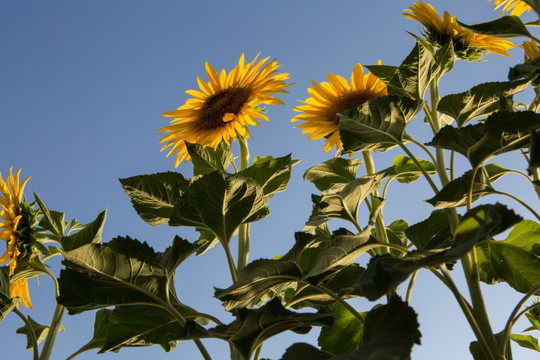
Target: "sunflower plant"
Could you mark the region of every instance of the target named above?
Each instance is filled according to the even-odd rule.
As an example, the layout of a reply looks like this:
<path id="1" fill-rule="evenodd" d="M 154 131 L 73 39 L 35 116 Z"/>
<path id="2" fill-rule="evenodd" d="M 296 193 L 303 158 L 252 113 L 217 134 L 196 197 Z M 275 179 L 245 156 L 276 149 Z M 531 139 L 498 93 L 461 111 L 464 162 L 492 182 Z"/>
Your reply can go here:
<path id="1" fill-rule="evenodd" d="M 117 351 L 124 347 L 158 345 L 171 352 L 180 341 L 194 341 L 203 359 L 224 358 L 207 350 L 205 339 L 225 340 L 229 345 L 231 360 L 260 359 L 266 339 L 288 330 L 302 334 L 319 327 L 318 347 L 304 342 L 290 345 L 281 359 L 410 359 L 413 347 L 420 344 L 421 331 L 412 295 L 419 271 L 430 273 L 448 288 L 474 333 L 469 349 L 474 360 L 511 360 L 513 345 L 540 352 L 538 341 L 529 331 L 540 331 L 540 214 L 537 209 L 540 198 L 540 52 L 537 40 L 518 16 L 530 10 L 539 13 L 538 1 L 493 1 L 496 9 L 503 7 L 500 19 L 469 26 L 421 1 L 404 10 L 403 18 L 419 22 L 424 30 L 412 36 L 413 48 L 400 65 L 354 65 L 349 78 L 329 73 L 327 82 L 313 82 L 292 121 L 312 141 L 325 141 L 324 152 L 334 151 L 334 157 L 308 168 L 303 177 L 316 187 L 311 215 L 291 237 L 292 248 L 285 254 L 268 254 L 268 258 L 249 260 L 249 250 L 265 234 L 251 234 L 250 224 L 269 216 L 268 204 L 275 194 L 285 191 L 297 161 L 290 155 L 249 157 L 250 127 L 268 119 L 266 105 L 284 104 L 276 95 L 287 92 L 289 74 L 280 72 L 278 60 L 241 58 L 230 72 L 205 65 L 207 80 L 197 76 L 198 89 L 185 91 L 190 97 L 181 107 L 163 114 L 173 120 L 161 129 L 163 149 L 175 157 L 174 166 L 192 166 L 194 176 L 187 178 L 175 171 L 134 176 L 119 180 L 138 215 L 151 226 L 193 227 L 200 235 L 192 241 L 176 236 L 166 250 L 157 252 L 147 243 L 125 236 L 101 242 L 106 211 L 84 227 L 74 220 L 68 225 L 63 213 L 49 210 L 36 194 L 35 203 L 27 204 L 22 194 L 28 179 L 20 183 L 19 172 L 0 182 L 2 213 L 0 237 L 7 245 L 0 261 L 7 264 L 0 273 L 0 308 L 2 318 L 11 311 L 20 316 L 35 359 L 48 359 L 65 310 L 72 314 L 95 310 L 94 336 L 68 359 L 90 350 Z M 196 255 L 201 263 L 215 245 L 223 248 L 231 279 L 229 287 L 215 289 L 215 296 L 235 319 L 227 324 L 214 315 L 196 310 L 197 304 L 184 303 L 175 288 L 175 275 L 185 260 Z M 455 94 L 441 95 L 440 79 L 451 75 L 455 62 L 487 61 L 488 56 L 509 56 L 517 37 L 522 37 L 523 60 L 508 71 L 508 81 L 482 83 Z M 405 212 L 409 206 L 389 197 L 390 186 L 406 186 L 417 181 L 433 192 L 425 201 L 434 207 L 428 217 L 410 225 L 402 219 L 387 220 L 382 212 L 386 206 L 395 206 Z M 31 306 L 26 280 L 42 274 L 50 275 L 57 288 L 57 307 L 50 326 L 39 325 L 19 311 L 16 305 Z M 480 284 L 507 283 L 522 299 L 508 310 L 508 320 L 503 328 L 494 328 Z M 497 188 L 497 180 L 516 175 L 537 197 L 525 200 Z M 57 280 L 42 262 L 54 255 L 62 255 L 62 268 Z M 511 151 L 524 158 L 511 169 L 498 165 L 495 161 Z M 409 124 L 424 123 L 432 138 L 424 143 Z M 375 163 L 375 152 L 394 154 L 392 163 Z M 514 330 L 514 323 L 524 317 L 531 323 L 524 333 Z M 456 271 L 463 272 L 467 284 L 461 289 L 454 280 Z M 528 105 L 514 99 L 526 91 L 534 94 Z M 370 308 L 357 308 L 355 297 L 375 302 Z M 524 216 L 497 201 L 504 198 L 524 212 Z M 46 338 L 40 355 L 37 343 Z"/>

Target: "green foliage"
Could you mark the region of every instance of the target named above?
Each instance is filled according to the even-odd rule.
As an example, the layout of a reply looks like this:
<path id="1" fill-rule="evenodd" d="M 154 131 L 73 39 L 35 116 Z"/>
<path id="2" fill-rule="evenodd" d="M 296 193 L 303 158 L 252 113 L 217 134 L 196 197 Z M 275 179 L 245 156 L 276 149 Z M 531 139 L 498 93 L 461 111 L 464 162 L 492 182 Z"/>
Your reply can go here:
<path id="1" fill-rule="evenodd" d="M 386 151 L 402 143 L 406 125 L 415 115 L 419 110 L 423 104 L 423 100 L 413 100 L 407 97 L 391 96 L 382 96 L 370 100 L 364 103 L 355 109 L 349 110 L 340 114 L 339 130 L 345 151 L 352 152 L 369 150 L 374 151 Z"/>
<path id="2" fill-rule="evenodd" d="M 181 174 L 172 172 L 161 173 L 137 176 L 119 180 L 124 190 L 130 199 L 134 208 L 140 217 L 147 223 L 151 225 L 158 225 L 167 223 L 170 219 L 170 213 L 183 192 L 189 185 L 189 180 L 185 179 Z"/>
<path id="3" fill-rule="evenodd" d="M 254 158 L 253 165 L 239 172 L 238 175 L 253 179 L 257 182 L 262 189 L 264 194 L 267 198 L 271 198 L 275 193 L 285 191 L 291 176 L 291 168 L 296 162 L 291 159 L 291 154 L 280 158 L 274 158 L 270 156 Z"/>
<path id="4" fill-rule="evenodd" d="M 384 177 L 395 178 L 401 183 L 409 184 L 415 181 L 423 175 L 423 173 L 413 161 L 409 157 L 402 155 L 400 155 L 395 158 L 392 166 L 377 173 Z M 416 158 L 417 161 L 422 167 L 425 172 L 430 175 L 435 174 L 435 169 L 434 164 L 428 161 Z"/>
<path id="5" fill-rule="evenodd" d="M 504 16 L 492 21 L 473 25 L 469 25 L 459 22 L 460 25 L 476 33 L 506 38 L 517 37 L 522 36 L 531 38 L 532 36 L 519 17 L 510 15 L 512 16 Z"/>
<path id="6" fill-rule="evenodd" d="M 212 147 L 204 147 L 198 144 L 186 142 L 186 148 L 193 164 L 194 174 L 195 176 L 208 174 L 216 170 L 228 171 L 227 170 L 234 159 L 230 151 L 227 151 L 220 148 L 214 150 Z"/>
<path id="7" fill-rule="evenodd" d="M 501 98 L 507 98 L 525 90 L 531 82 L 529 79 L 505 82 L 497 82 L 485 83 L 475 86 L 469 90 L 461 93 L 448 95 L 441 99 L 437 109 L 441 112 L 455 119 L 459 127 L 463 126 L 468 122 L 476 118 L 486 116 L 500 109 L 499 102 Z"/>
<path id="8" fill-rule="evenodd" d="M 266 206 L 267 202 L 262 188 L 255 180 L 236 175 L 227 174 L 220 171 L 215 171 L 194 180 L 178 199 L 171 212 L 169 224 L 173 226 L 191 226 L 212 231 L 221 242 L 228 242 L 240 225 L 261 219 L 270 214 Z"/>
<path id="9" fill-rule="evenodd" d="M 9 268 L 6 266 L 2 266 L 0 269 L 0 323 L 15 307 L 15 300 L 11 298 L 10 289 L 10 285 Z"/>
<path id="10" fill-rule="evenodd" d="M 42 325 L 33 320 L 29 315 L 27 318 L 29 324 L 32 328 L 32 330 L 29 329 L 28 325 L 25 324 L 24 326 L 17 329 L 15 333 L 25 335 L 27 339 L 26 349 L 33 349 L 34 345 L 33 339 L 31 334 L 34 333 L 38 344 L 42 342 L 46 337 L 49 331 L 49 326 Z M 64 331 L 64 327 L 61 327 L 60 331 Z"/>
<path id="11" fill-rule="evenodd" d="M 325 191 L 337 184 L 346 184 L 356 179 L 357 170 L 362 161 L 361 159 L 333 158 L 322 163 L 312 167 L 307 170 L 304 175 L 304 179 L 305 179 L 311 182 L 321 191 Z"/>
<path id="12" fill-rule="evenodd" d="M 336 355 L 346 354 L 354 351 L 359 347 L 361 338 L 364 330 L 364 323 L 359 320 L 345 308 L 336 304 L 333 315 L 334 317 L 334 324 L 330 327 L 323 327 L 318 339 L 318 343 L 322 350 L 330 353 Z M 366 313 L 362 313 L 363 318 L 365 319 Z"/>

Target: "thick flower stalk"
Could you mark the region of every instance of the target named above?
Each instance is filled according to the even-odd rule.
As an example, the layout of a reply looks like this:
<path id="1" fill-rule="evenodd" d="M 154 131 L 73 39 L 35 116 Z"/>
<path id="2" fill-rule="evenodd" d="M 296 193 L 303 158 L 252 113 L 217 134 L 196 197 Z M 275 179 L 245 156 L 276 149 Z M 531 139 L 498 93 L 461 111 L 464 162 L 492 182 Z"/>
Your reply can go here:
<path id="1" fill-rule="evenodd" d="M 508 50 L 514 47 L 512 42 L 497 37 L 475 33 L 464 28 L 458 24 L 455 16 L 451 16 L 446 10 L 441 18 L 440 16 L 430 4 L 419 1 L 412 6 L 404 10 L 403 14 L 405 18 L 415 20 L 421 23 L 424 27 L 427 39 L 436 47 L 444 47 L 449 41 L 453 42 L 455 54 L 462 60 L 477 61 L 481 59 L 485 52 L 489 52 L 509 57 Z"/>
<path id="2" fill-rule="evenodd" d="M 26 178 L 23 182 L 19 184 L 20 168 L 16 173 L 14 177 L 10 167 L 9 175 L 5 182 L 0 173 L 0 202 L 1 208 L 0 217 L 3 219 L 0 223 L 0 239 L 6 241 L 7 249 L 0 258 L 0 264 L 7 262 L 10 270 L 10 276 L 14 273 L 19 261 L 21 250 L 20 237 L 18 233 L 18 227 L 23 218 L 21 211 L 21 206 L 23 199 L 24 188 L 30 177 Z M 10 285 L 11 298 L 20 298 L 24 306 L 32 308 L 27 285 L 27 279 L 19 279 Z"/>
<path id="3" fill-rule="evenodd" d="M 531 8 L 528 4 L 523 1 L 519 0 L 494 0 L 494 5 L 495 5 L 494 9 L 498 9 L 502 7 L 501 12 L 501 16 L 506 12 L 511 13 L 508 15 L 521 16 L 525 12 L 530 12 Z"/>
<path id="4" fill-rule="evenodd" d="M 165 144 L 161 150 L 170 149 L 167 156 L 176 154 L 175 168 L 183 161 L 188 161 L 190 158 L 186 148 L 185 141 L 211 147 L 215 149 L 224 142 L 227 146 L 239 137 L 249 138 L 248 125 L 259 125 L 258 119 L 269 120 L 261 111 L 260 105 L 267 105 L 284 104 L 281 100 L 271 95 L 278 93 L 286 93 L 285 87 L 290 85 L 284 82 L 290 75 L 286 73 L 277 73 L 280 66 L 275 59 L 267 63 L 269 57 L 258 61 L 258 54 L 251 62 L 246 65 L 242 54 L 236 67 L 227 74 L 225 70 L 221 70 L 218 74 L 207 61 L 206 70 L 209 80 L 207 83 L 198 76 L 197 79 L 200 90 L 187 90 L 186 93 L 192 96 L 181 106 L 177 110 L 166 112 L 164 116 L 173 118 L 170 125 L 159 130 L 167 134 L 159 141 Z"/>
<path id="5" fill-rule="evenodd" d="M 301 102 L 305 104 L 294 108 L 299 114 L 290 121 L 304 121 L 294 127 L 302 128 L 301 134 L 309 133 L 308 140 L 316 140 L 326 137 L 326 142 L 324 148 L 325 153 L 335 146 L 339 150 L 342 146 L 338 128 L 339 122 L 339 113 L 356 107 L 373 98 L 387 94 L 387 87 L 383 82 L 371 73 L 365 74 L 362 66 L 358 62 L 355 66 L 350 78 L 350 83 L 340 75 L 327 74 L 329 82 L 316 83 L 312 80 L 312 88 L 308 88 L 308 93 L 312 96 Z"/>

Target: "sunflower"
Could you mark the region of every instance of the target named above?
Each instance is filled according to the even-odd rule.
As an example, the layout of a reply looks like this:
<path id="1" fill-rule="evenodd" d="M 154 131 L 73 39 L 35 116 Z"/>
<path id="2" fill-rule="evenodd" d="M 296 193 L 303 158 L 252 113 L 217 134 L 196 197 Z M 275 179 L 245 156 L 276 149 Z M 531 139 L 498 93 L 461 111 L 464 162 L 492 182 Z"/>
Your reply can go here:
<path id="1" fill-rule="evenodd" d="M 187 162 L 190 158 L 187 152 L 185 141 L 211 147 L 215 149 L 223 142 L 228 145 L 238 137 L 249 138 L 248 125 L 258 125 L 258 119 L 269 120 L 261 111 L 260 104 L 284 104 L 281 100 L 270 95 L 277 93 L 286 93 L 285 87 L 290 85 L 284 82 L 290 75 L 286 73 L 276 74 L 280 66 L 275 59 L 265 65 L 269 57 L 257 62 L 258 54 L 249 64 L 244 64 L 244 55 L 242 54 L 236 67 L 227 74 L 224 69 L 218 74 L 207 61 L 206 70 L 209 79 L 207 83 L 198 76 L 197 79 L 200 90 L 187 90 L 186 93 L 192 96 L 181 106 L 177 110 L 166 112 L 164 116 L 174 118 L 169 126 L 163 128 L 157 131 L 167 133 L 159 143 L 166 142 L 161 151 L 172 146 L 167 156 L 176 153 L 175 168 L 183 160 Z"/>
<path id="2" fill-rule="evenodd" d="M 12 169 L 11 167 L 6 183 L 0 173 L 0 201 L 1 209 L 0 216 L 3 220 L 0 224 L 0 239 L 5 240 L 7 244 L 7 249 L 0 258 L 0 265 L 9 260 L 10 275 L 14 273 L 18 263 L 20 252 L 18 245 L 19 236 L 17 230 L 18 225 L 23 217 L 20 212 L 24 188 L 30 178 L 26 178 L 19 186 L 19 177 L 21 170 L 20 168 L 13 177 Z M 10 285 L 11 298 L 20 297 L 25 307 L 32 308 L 28 292 L 27 279 L 20 279 Z"/>
<path id="3" fill-rule="evenodd" d="M 530 12 L 531 8 L 526 2 L 519 0 L 494 0 L 495 9 L 502 7 L 501 16 L 506 12 L 510 12 L 510 15 L 521 16 L 525 12 Z"/>
<path id="4" fill-rule="evenodd" d="M 305 104 L 294 108 L 294 111 L 302 113 L 293 118 L 291 122 L 300 121 L 305 121 L 295 127 L 302 128 L 301 134 L 309 133 L 308 140 L 316 140 L 325 137 L 327 138 L 324 148 L 325 153 L 335 146 L 339 150 L 342 146 L 338 128 L 339 120 L 339 113 L 352 108 L 356 107 L 369 100 L 376 97 L 382 96 L 387 94 L 387 86 L 379 79 L 371 73 L 365 74 L 362 66 L 358 62 L 355 66 L 350 79 L 350 83 L 344 78 L 338 75 L 327 74 L 329 82 L 323 82 L 319 85 L 314 81 L 311 82 L 313 87 L 308 89 L 308 93 L 312 96 L 301 102 Z M 380 60 L 377 64 L 381 64 Z"/>
<path id="5" fill-rule="evenodd" d="M 451 16 L 446 10 L 442 19 L 431 5 L 420 1 L 407 9 L 405 9 L 403 14 L 406 18 L 419 21 L 424 26 L 428 40 L 436 47 L 441 47 L 451 40 L 454 45 L 454 50 L 457 56 L 463 60 L 477 61 L 481 58 L 484 51 L 510 57 L 508 50 L 514 47 L 513 43 L 493 36 L 478 34 L 463 28 L 458 24 L 455 16 Z"/>
<path id="6" fill-rule="evenodd" d="M 531 61 L 540 58 L 540 48 L 536 42 L 534 41 L 524 41 L 520 47 L 524 50 L 525 54 L 525 61 Z"/>

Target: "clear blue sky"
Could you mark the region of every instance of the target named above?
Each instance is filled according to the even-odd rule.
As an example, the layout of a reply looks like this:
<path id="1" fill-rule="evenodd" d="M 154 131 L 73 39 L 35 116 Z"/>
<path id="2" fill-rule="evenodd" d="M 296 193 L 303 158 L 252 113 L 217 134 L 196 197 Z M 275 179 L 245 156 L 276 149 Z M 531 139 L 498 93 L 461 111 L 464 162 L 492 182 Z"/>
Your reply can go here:
<path id="1" fill-rule="evenodd" d="M 311 211 L 310 194 L 317 189 L 301 178 L 306 169 L 330 158 L 332 154 L 323 152 L 323 141 L 311 141 L 290 123 L 297 100 L 306 98 L 310 80 L 325 81 L 328 72 L 349 77 L 355 63 L 370 65 L 381 59 L 384 64 L 399 65 L 415 44 L 408 31 L 419 33 L 420 24 L 403 18 L 401 10 L 412 5 L 413 1 L 303 0 L 279 1 L 129 0 L 59 1 L 3 0 L 0 4 L 0 98 L 1 144 L 0 171 L 6 175 L 10 166 L 23 169 L 23 177 L 32 176 L 26 193 L 37 192 L 51 209 L 62 211 L 86 224 L 105 208 L 109 210 L 103 241 L 127 234 L 161 250 L 168 246 L 176 233 L 192 242 L 197 235 L 185 228 L 151 227 L 138 218 L 117 179 L 142 174 L 173 170 L 174 159 L 160 152 L 158 129 L 169 124 L 161 113 L 178 108 L 187 98 L 184 90 L 196 88 L 196 74 L 205 77 L 204 62 L 208 61 L 217 69 L 231 69 L 243 52 L 249 60 L 258 53 L 277 58 L 294 83 L 282 98 L 287 105 L 268 107 L 270 122 L 251 129 L 253 137 L 250 146 L 251 154 L 281 156 L 291 153 L 302 162 L 294 168 L 289 190 L 270 199 L 271 216 L 252 226 L 252 260 L 284 253 L 293 245 L 293 232 L 301 230 Z M 420 272 L 411 303 L 419 314 L 423 346 L 414 346 L 414 360 L 449 360 L 469 358 L 468 346 L 473 336 L 449 291 L 427 272 Z M 202 257 L 190 259 L 179 268 L 177 289 L 182 302 L 228 321 L 213 293 L 213 287 L 227 287 L 230 281 L 222 248 L 217 247 Z M 505 80 L 508 68 L 522 59 L 522 50 L 513 49 L 514 59 L 489 54 L 486 64 L 456 63 L 456 70 L 440 84 L 443 94 L 462 91 L 484 81 Z M 424 181 L 410 187 L 395 186 L 385 211 L 386 222 L 401 218 L 412 224 L 427 217 L 432 208 L 419 201 L 409 205 L 415 198 L 426 199 L 431 195 L 423 191 Z M 65 332 L 59 335 L 52 359 L 64 359 L 88 341 L 92 335 L 93 313 L 64 317 Z M 445 9 L 465 23 L 479 23 L 497 18 L 499 14 L 486 0 L 431 1 L 440 14 Z M 172 353 L 165 353 L 158 346 L 141 349 L 123 349 L 117 354 L 100 355 L 99 359 L 196 359 L 200 357 L 192 342 L 182 342 Z M 29 358 L 31 353 L 24 349 L 26 339 L 14 332 L 21 324 L 17 317 L 10 316 L 0 324 L 2 358 Z M 485 291 L 496 329 L 501 329 L 517 299 L 504 284 Z M 33 279 L 30 293 L 35 310 L 28 313 L 39 322 L 48 323 L 53 312 L 52 292 L 48 279 L 41 279 L 39 288 Z M 316 343 L 318 329 L 305 338 L 287 332 L 264 345 L 262 357 L 278 359 L 292 342 L 305 341 Z M 205 341 L 214 359 L 225 359 L 229 348 L 223 341 Z M 388 167 L 397 152 L 375 156 L 377 169 Z M 519 360 L 534 359 L 534 352 L 520 350 L 516 345 L 513 356 Z M 191 176 L 190 163 L 177 168 L 186 178 Z M 358 300 L 358 309 L 367 310 L 374 304 Z M 97 358 L 91 350 L 77 358 L 82 360 Z M 526 325 L 518 324 L 515 329 L 522 330 Z M 419 116 L 417 130 L 423 124 Z"/>

